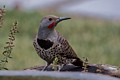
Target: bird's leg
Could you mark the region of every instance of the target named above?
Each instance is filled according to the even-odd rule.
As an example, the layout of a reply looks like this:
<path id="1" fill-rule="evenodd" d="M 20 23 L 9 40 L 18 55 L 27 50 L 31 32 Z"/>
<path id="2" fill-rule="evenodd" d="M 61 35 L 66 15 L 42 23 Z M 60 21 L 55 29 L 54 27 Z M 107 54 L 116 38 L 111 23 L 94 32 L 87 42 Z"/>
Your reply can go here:
<path id="1" fill-rule="evenodd" d="M 44 68 L 40 71 L 45 71 L 50 64 L 51 63 L 47 63 L 45 67 L 44 65 Z"/>
<path id="2" fill-rule="evenodd" d="M 60 70 L 67 64 L 60 64 L 58 67 L 58 71 L 62 71 Z"/>

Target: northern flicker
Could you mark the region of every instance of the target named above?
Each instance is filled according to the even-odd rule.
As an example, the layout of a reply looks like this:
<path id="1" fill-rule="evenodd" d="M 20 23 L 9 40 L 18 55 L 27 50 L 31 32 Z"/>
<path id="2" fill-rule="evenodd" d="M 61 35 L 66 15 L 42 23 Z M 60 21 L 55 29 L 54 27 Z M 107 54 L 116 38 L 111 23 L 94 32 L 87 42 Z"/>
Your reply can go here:
<path id="1" fill-rule="evenodd" d="M 72 19 L 71 18 L 65 17 L 58 17 L 53 15 L 49 15 L 47 16 L 46 16 L 41 20 L 39 28 L 38 33 L 35 38 L 33 42 L 33 44 L 38 54 L 41 58 L 47 62 L 46 66 L 42 69 L 44 70 L 51 64 L 52 64 L 55 58 L 57 57 L 58 59 L 58 64 L 60 65 L 59 70 L 61 70 L 61 68 L 65 65 L 69 63 L 73 64 L 73 65 L 82 67 L 83 65 L 83 61 L 79 58 L 78 58 L 76 54 L 70 45 L 69 45 L 68 41 L 55 30 L 56 25 L 60 22 L 64 20 Z"/>

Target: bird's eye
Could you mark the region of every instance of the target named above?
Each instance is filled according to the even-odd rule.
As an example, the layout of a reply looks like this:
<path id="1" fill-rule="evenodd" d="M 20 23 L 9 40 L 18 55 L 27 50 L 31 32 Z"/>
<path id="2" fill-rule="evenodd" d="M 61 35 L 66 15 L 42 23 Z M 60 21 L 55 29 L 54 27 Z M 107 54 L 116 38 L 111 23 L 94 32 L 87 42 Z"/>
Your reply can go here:
<path id="1" fill-rule="evenodd" d="M 52 18 L 49 18 L 49 21 L 52 21 Z"/>

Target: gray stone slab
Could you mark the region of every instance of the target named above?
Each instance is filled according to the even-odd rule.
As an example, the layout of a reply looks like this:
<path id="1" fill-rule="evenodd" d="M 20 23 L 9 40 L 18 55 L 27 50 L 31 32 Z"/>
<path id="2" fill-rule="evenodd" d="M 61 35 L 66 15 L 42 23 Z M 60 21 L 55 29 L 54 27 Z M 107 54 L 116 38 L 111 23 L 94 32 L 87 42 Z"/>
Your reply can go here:
<path id="1" fill-rule="evenodd" d="M 39 78 L 42 77 L 40 78 L 45 78 L 45 80 L 49 80 L 48 79 L 51 78 L 50 80 L 56 80 L 63 79 L 64 80 L 64 79 L 68 80 L 66 79 L 70 80 L 68 79 L 73 80 L 120 80 L 119 78 L 117 78 L 105 75 L 91 73 L 81 72 L 63 72 L 49 71 L 41 71 L 31 70 L 17 71 L 8 71 L 2 70 L 4 71 L 0 71 L 0 80 L 6 80 L 10 78 L 8 77 L 12 77 L 13 80 L 15 78 L 16 79 L 20 77 L 20 79 L 18 80 L 22 80 L 23 77 L 23 80 L 26 76 L 28 80 L 30 78 L 32 77 L 33 79 L 32 80 L 36 79 L 37 77 L 37 80 L 39 76 Z"/>

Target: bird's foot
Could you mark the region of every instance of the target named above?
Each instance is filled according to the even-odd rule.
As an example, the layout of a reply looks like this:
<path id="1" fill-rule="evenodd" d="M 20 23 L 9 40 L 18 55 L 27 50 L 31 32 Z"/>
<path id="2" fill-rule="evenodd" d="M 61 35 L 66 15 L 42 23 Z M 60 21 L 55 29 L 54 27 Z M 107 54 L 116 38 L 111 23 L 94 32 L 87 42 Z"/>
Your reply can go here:
<path id="1" fill-rule="evenodd" d="M 58 66 L 58 70 L 59 72 L 63 70 L 61 69 L 67 64 L 62 64 Z"/>
<path id="2" fill-rule="evenodd" d="M 40 71 L 45 71 L 48 67 L 50 64 L 48 62 L 46 66 L 44 66 L 44 68 Z"/>

